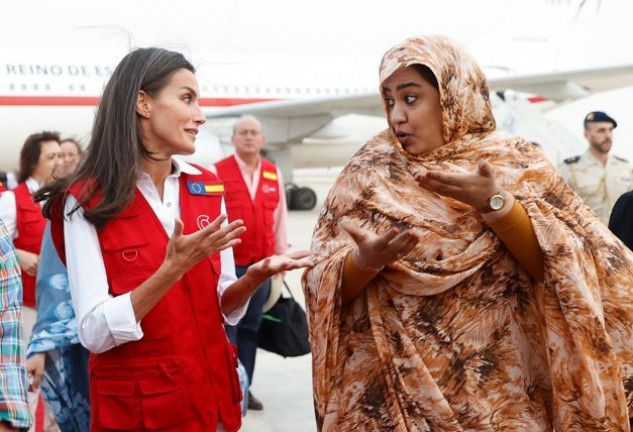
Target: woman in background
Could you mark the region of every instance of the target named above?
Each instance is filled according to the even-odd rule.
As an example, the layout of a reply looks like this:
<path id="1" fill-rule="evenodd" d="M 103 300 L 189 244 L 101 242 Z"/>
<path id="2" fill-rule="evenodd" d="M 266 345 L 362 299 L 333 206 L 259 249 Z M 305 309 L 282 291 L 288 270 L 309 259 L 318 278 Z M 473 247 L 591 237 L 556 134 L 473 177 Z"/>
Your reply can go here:
<path id="1" fill-rule="evenodd" d="M 90 413 L 88 368 L 89 352 L 80 343 L 77 332 L 77 323 L 72 305 L 66 269 L 61 261 L 53 244 L 48 223 L 44 232 L 36 281 L 36 293 L 37 317 L 27 351 L 27 372 L 33 376 L 30 387 L 31 391 L 36 391 L 41 384 L 42 394 L 59 427 L 62 432 L 81 432 L 90 430 Z M 69 138 L 60 141 L 62 167 L 57 177 L 69 176 L 76 168 L 81 159 L 83 151 L 78 141 Z"/>

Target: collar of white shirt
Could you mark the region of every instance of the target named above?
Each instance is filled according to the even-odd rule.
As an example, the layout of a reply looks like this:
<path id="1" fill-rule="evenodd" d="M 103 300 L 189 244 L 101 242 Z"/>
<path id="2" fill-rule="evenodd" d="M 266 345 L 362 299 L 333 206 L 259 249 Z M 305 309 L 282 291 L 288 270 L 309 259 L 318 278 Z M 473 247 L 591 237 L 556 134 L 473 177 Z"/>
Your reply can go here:
<path id="1" fill-rule="evenodd" d="M 28 177 L 25 182 L 28 189 L 32 194 L 36 192 L 40 189 L 40 185 L 39 184 L 33 177 Z"/>

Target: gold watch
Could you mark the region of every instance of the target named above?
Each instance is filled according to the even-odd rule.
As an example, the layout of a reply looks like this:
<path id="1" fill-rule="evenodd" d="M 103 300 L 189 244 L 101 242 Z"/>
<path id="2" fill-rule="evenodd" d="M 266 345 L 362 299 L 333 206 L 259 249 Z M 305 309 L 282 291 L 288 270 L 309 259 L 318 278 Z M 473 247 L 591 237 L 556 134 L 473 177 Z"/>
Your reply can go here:
<path id="1" fill-rule="evenodd" d="M 478 209 L 480 213 L 487 213 L 500 210 L 504 208 L 506 201 L 506 199 L 502 192 L 492 195 L 488 200 L 487 205 L 483 207 Z"/>

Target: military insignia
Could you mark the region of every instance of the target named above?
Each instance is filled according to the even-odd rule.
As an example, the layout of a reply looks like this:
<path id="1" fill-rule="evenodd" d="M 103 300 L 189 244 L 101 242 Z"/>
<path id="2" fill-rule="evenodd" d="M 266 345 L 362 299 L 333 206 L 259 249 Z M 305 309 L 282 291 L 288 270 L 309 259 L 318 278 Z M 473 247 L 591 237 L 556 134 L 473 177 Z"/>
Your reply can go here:
<path id="1" fill-rule="evenodd" d="M 220 196 L 224 194 L 224 187 L 223 182 L 197 182 L 187 181 L 187 187 L 191 195 L 210 196 Z"/>
<path id="2" fill-rule="evenodd" d="M 594 113 L 589 113 L 586 117 L 585 121 L 592 122 L 590 121 L 594 121 Z"/>
<path id="3" fill-rule="evenodd" d="M 573 157 L 572 157 L 564 159 L 564 163 L 567 164 L 574 164 L 580 161 L 580 156 L 575 156 Z"/>
<path id="4" fill-rule="evenodd" d="M 265 179 L 276 181 L 278 178 L 277 174 L 276 172 L 264 171 L 263 170 L 262 177 Z"/>
<path id="5" fill-rule="evenodd" d="M 628 160 L 624 158 L 614 155 L 612 156 L 617 160 L 621 161 L 622 162 L 628 163 Z"/>

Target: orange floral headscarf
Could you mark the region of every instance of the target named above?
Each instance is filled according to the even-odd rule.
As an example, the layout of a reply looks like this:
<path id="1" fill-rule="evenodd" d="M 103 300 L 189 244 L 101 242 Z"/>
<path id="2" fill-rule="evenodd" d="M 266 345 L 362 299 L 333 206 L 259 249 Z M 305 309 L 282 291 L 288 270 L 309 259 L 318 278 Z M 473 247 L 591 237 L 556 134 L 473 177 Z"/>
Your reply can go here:
<path id="1" fill-rule="evenodd" d="M 413 431 L 512 430 L 548 431 L 553 430 L 628 430 L 627 396 L 630 404 L 633 382 L 633 254 L 617 240 L 572 191 L 537 147 L 523 139 L 496 133 L 485 77 L 472 58 L 458 44 L 439 36 L 411 38 L 386 52 L 380 67 L 380 83 L 399 68 L 421 63 L 431 69 L 439 82 L 445 145 L 414 157 L 403 149 L 391 130 L 380 132 L 354 155 L 336 181 L 324 205 L 313 237 L 312 252 L 318 264 L 303 277 L 311 332 L 315 406 L 320 431 L 368 430 Z M 482 158 L 494 165 L 500 185 L 514 196 L 527 212 L 545 258 L 545 282 L 534 282 L 477 212 L 466 204 L 429 192 L 418 185 L 412 174 L 423 168 L 456 172 L 473 171 Z M 341 305 L 340 287 L 345 258 L 356 245 L 339 226 L 343 221 L 380 233 L 394 226 L 414 231 L 421 240 L 408 255 L 386 267 L 352 303 Z"/>

